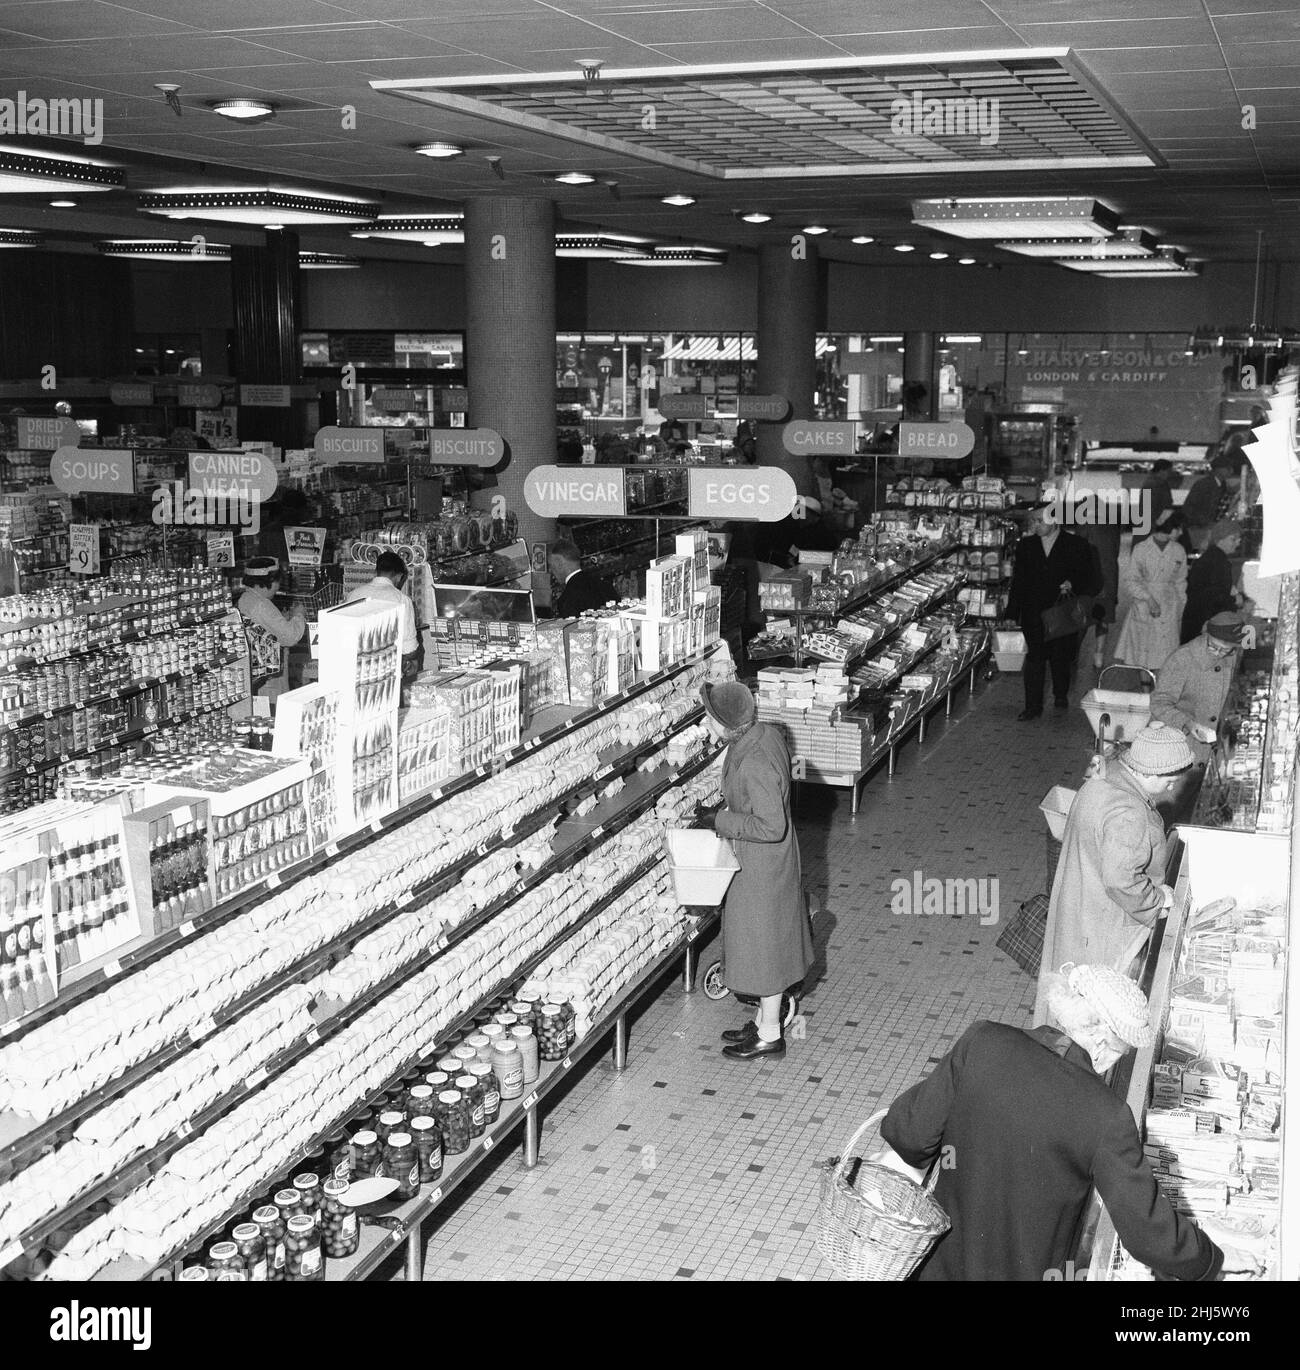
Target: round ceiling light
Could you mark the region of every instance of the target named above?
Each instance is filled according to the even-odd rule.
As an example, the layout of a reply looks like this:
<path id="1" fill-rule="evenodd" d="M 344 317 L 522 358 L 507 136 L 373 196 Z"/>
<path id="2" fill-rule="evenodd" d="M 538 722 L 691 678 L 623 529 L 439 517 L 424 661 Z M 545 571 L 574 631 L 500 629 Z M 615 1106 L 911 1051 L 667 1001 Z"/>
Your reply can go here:
<path id="1" fill-rule="evenodd" d="M 413 150 L 418 154 L 428 157 L 445 159 L 457 157 L 464 154 L 464 149 L 459 146 L 445 142 L 431 142 L 416 146 Z"/>
<path id="2" fill-rule="evenodd" d="M 958 264 L 963 265 L 969 265 L 976 264 L 976 259 L 972 257 L 963 257 L 958 259 Z"/>
<path id="3" fill-rule="evenodd" d="M 936 251 L 929 254 L 931 260 L 947 260 L 950 254 L 943 251 Z"/>
<path id="4" fill-rule="evenodd" d="M 812 235 L 820 235 L 828 233 L 830 231 L 828 227 L 816 224 L 804 226 L 802 232 Z"/>
<path id="5" fill-rule="evenodd" d="M 596 178 L 588 173 L 577 171 L 570 171 L 556 176 L 552 179 L 558 183 L 569 185 L 585 185 L 594 183 Z"/>
<path id="6" fill-rule="evenodd" d="M 858 245 L 865 245 L 875 242 L 874 237 L 867 235 L 859 235 L 852 238 L 852 243 Z"/>
<path id="7" fill-rule="evenodd" d="M 259 122 L 275 118 L 276 106 L 268 102 L 251 99 L 229 99 L 212 103 L 209 107 L 213 112 L 226 118 L 242 122 Z"/>
<path id="8" fill-rule="evenodd" d="M 77 201 L 70 199 L 54 199 L 49 202 L 49 206 L 55 208 L 71 208 L 76 207 Z"/>
<path id="9" fill-rule="evenodd" d="M 696 197 L 684 194 L 679 193 L 662 197 L 661 202 L 668 205 L 676 207 L 684 207 L 692 205 L 696 203 Z"/>
<path id="10" fill-rule="evenodd" d="M 894 250 L 898 252 L 911 252 L 915 250 L 914 245 L 904 243 L 894 244 Z"/>
<path id="11" fill-rule="evenodd" d="M 751 224 L 763 224 L 771 221 L 773 215 L 759 211 L 751 211 L 740 215 L 741 221 Z"/>

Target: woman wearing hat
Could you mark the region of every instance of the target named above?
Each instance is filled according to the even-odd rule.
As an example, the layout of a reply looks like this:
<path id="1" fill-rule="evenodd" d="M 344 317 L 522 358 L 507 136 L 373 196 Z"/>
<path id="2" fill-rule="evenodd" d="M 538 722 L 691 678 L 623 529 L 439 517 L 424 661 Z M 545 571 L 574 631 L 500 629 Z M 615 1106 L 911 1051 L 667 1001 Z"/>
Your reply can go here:
<path id="1" fill-rule="evenodd" d="M 1211 529 L 1205 551 L 1188 567 L 1187 598 L 1182 618 L 1180 642 L 1185 644 L 1197 637 L 1208 620 L 1218 613 L 1231 611 L 1240 605 L 1241 597 L 1236 587 L 1236 576 L 1231 559 L 1240 549 L 1242 538 L 1241 524 L 1233 520 L 1220 520 Z"/>
<path id="2" fill-rule="evenodd" d="M 1068 962 L 1103 964 L 1126 974 L 1155 924 L 1172 905 L 1172 890 L 1163 881 L 1167 852 L 1165 825 L 1155 805 L 1173 795 L 1195 759 L 1182 732 L 1156 722 L 1139 731 L 1130 748 L 1104 774 L 1087 780 L 1071 805 L 1050 900 L 1041 964 L 1046 969 Z M 1045 1022 L 1047 977 L 1040 973 L 1034 1025 Z"/>
<path id="3" fill-rule="evenodd" d="M 251 557 L 245 564 L 243 576 L 245 588 L 235 605 L 242 616 L 250 653 L 250 667 L 254 691 L 274 696 L 282 692 L 285 682 L 282 648 L 294 645 L 301 640 L 306 630 L 306 620 L 297 612 L 287 618 L 274 603 L 282 578 L 280 562 L 276 557 Z"/>
<path id="4" fill-rule="evenodd" d="M 1179 633 L 1187 592 L 1187 556 L 1175 539 L 1180 526 L 1180 516 L 1170 509 L 1154 527 L 1151 536 L 1136 546 L 1121 574 L 1121 583 L 1130 601 L 1115 648 L 1116 661 L 1157 671 L 1179 643 Z"/>
<path id="5" fill-rule="evenodd" d="M 803 980 L 814 959 L 802 888 L 799 847 L 790 808 L 791 761 L 786 745 L 776 728 L 757 721 L 755 697 L 745 685 L 735 681 L 701 687 L 706 723 L 713 737 L 728 744 L 722 776 L 723 807 L 696 820 L 733 842 L 740 866 L 726 897 L 723 921 L 723 954 L 727 983 L 734 993 L 756 996 L 761 1003 L 756 1018 L 739 1029 L 723 1033 L 726 1057 L 742 1060 L 785 1055 L 781 1009 L 783 993 Z"/>
<path id="6" fill-rule="evenodd" d="M 1174 1208 L 1152 1175 L 1135 1121 L 1123 1097 L 1110 1091 L 1101 1077 L 1125 1054 L 1154 1040 L 1149 1004 L 1138 986 L 1107 965 L 1069 965 L 1052 978 L 1046 1022 L 1030 1031 L 987 1020 L 973 1024 L 927 1078 L 895 1100 L 880 1130 L 890 1149 L 874 1159 L 917 1179 L 942 1155 L 934 1197 L 952 1222 L 918 1271 L 919 1280 L 1068 1280 L 1090 1191 L 1096 1187 L 1124 1247 L 1161 1277 L 1183 1280 L 1213 1280 L 1223 1271 L 1258 1271 L 1258 1259 L 1215 1239 Z"/>

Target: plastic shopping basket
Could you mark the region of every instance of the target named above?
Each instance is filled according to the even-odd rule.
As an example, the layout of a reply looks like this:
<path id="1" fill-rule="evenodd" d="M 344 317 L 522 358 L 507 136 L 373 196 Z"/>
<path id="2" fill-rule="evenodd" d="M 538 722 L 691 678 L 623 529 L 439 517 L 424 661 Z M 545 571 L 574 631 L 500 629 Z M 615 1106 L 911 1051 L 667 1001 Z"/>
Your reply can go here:
<path id="1" fill-rule="evenodd" d="M 680 905 L 715 906 L 722 904 L 732 879 L 741 867 L 730 842 L 707 829 L 667 829 L 666 839 L 676 898 Z"/>

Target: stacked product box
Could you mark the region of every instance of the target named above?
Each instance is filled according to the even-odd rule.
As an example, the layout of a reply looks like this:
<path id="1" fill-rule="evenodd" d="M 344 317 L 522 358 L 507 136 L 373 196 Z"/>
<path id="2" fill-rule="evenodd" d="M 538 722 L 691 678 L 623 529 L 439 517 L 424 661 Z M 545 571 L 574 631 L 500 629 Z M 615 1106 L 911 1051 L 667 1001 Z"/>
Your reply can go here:
<path id="1" fill-rule="evenodd" d="M 695 529 L 676 535 L 675 550 L 678 556 L 689 558 L 693 566 L 693 582 L 695 590 L 706 589 L 710 583 L 710 574 L 708 560 L 708 532 L 704 529 Z"/>
<path id="2" fill-rule="evenodd" d="M 452 717 L 450 708 L 443 703 L 427 708 L 409 708 L 400 712 L 398 730 L 398 774 L 399 800 L 404 803 L 450 777 L 452 773 L 451 739 Z"/>
<path id="3" fill-rule="evenodd" d="M 653 618 L 669 618 L 689 613 L 693 602 L 696 570 L 694 556 L 672 555 L 652 562 L 646 572 L 646 614 Z M 707 550 L 704 566 L 707 574 Z"/>
<path id="4" fill-rule="evenodd" d="M 273 754 L 284 757 L 301 757 L 312 768 L 307 787 L 307 802 L 313 849 L 319 849 L 338 835 L 339 823 L 337 780 L 341 766 L 339 717 L 341 693 L 317 682 L 283 694 L 276 703 Z"/>
<path id="5" fill-rule="evenodd" d="M 485 668 L 493 683 L 493 727 L 494 751 L 501 752 L 518 745 L 522 735 L 522 680 L 524 669 L 520 663 L 496 662 Z"/>
<path id="6" fill-rule="evenodd" d="M 411 688 L 412 707 L 444 707 L 450 718 L 449 741 L 450 774 L 455 775 L 474 769 L 490 760 L 494 752 L 494 678 L 490 672 L 428 672 L 418 678 Z"/>
<path id="7" fill-rule="evenodd" d="M 759 720 L 771 723 L 782 732 L 795 762 L 803 761 L 824 770 L 858 770 L 866 765 L 874 735 L 866 718 L 844 717 L 844 709 L 852 700 L 853 688 L 839 667 L 826 664 L 816 668 L 765 668 L 759 671 L 757 698 Z"/>
<path id="8" fill-rule="evenodd" d="M 764 610 L 787 611 L 799 608 L 806 604 L 811 594 L 813 578 L 808 572 L 794 570 L 779 572 L 760 581 L 760 602 Z"/>
<path id="9" fill-rule="evenodd" d="M 607 620 L 584 618 L 568 624 L 565 634 L 569 699 L 570 704 L 577 707 L 589 707 L 601 704 L 606 696 L 609 671 L 609 629 Z"/>
<path id="10" fill-rule="evenodd" d="M 608 619 L 608 666 L 607 693 L 613 695 L 631 687 L 635 681 L 637 666 L 637 636 L 634 628 L 622 618 Z"/>
<path id="11" fill-rule="evenodd" d="M 698 652 L 718 641 L 720 636 L 722 593 L 720 587 L 707 586 L 703 588 L 696 588 L 691 619 L 690 652 Z"/>

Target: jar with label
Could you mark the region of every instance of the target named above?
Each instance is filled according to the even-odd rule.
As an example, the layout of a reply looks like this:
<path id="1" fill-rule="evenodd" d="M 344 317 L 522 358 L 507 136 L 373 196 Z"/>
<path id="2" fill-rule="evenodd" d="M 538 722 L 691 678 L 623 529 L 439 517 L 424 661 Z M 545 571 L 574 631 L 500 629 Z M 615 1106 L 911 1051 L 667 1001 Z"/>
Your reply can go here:
<path id="1" fill-rule="evenodd" d="M 319 1282 L 325 1279 L 321 1235 L 313 1217 L 305 1214 L 296 1214 L 287 1221 L 285 1241 L 286 1259 L 286 1277 L 289 1282 Z"/>
<path id="2" fill-rule="evenodd" d="M 403 1130 L 390 1135 L 384 1147 L 384 1172 L 386 1176 L 397 1181 L 399 1185 L 392 1196 L 401 1200 L 409 1200 L 417 1195 L 420 1182 L 418 1157 L 411 1134 Z"/>
<path id="3" fill-rule="evenodd" d="M 350 1142 L 351 1176 L 358 1179 L 370 1178 L 376 1174 L 380 1165 L 382 1152 L 377 1135 L 373 1130 L 365 1129 L 354 1133 Z"/>
<path id="4" fill-rule="evenodd" d="M 296 1188 L 278 1190 L 274 1196 L 273 1201 L 286 1227 L 291 1217 L 301 1215 L 301 1195 Z"/>
<path id="5" fill-rule="evenodd" d="M 300 1196 L 300 1211 L 311 1217 L 319 1228 L 320 1222 L 320 1176 L 310 1172 L 300 1174 L 294 1177 L 293 1186 Z"/>
<path id="6" fill-rule="evenodd" d="M 180 1282 L 205 1282 L 211 1279 L 210 1273 L 206 1266 L 189 1266 L 182 1271 L 179 1277 Z"/>
<path id="7" fill-rule="evenodd" d="M 570 1050 L 576 1045 L 577 1039 L 576 1025 L 577 1017 L 576 1010 L 568 999 L 560 1001 L 559 1005 L 565 1025 L 566 1039 L 566 1049 Z"/>
<path id="8" fill-rule="evenodd" d="M 442 1127 L 444 1155 L 460 1154 L 468 1149 L 470 1142 L 470 1120 L 468 1108 L 460 1090 L 452 1089 L 439 1094 L 439 1109 L 438 1120 Z"/>
<path id="9" fill-rule="evenodd" d="M 325 1146 L 319 1146 L 309 1153 L 299 1168 L 300 1173 L 313 1173 L 323 1180 L 329 1177 L 329 1171 L 327 1154 Z"/>
<path id="10" fill-rule="evenodd" d="M 412 1119 L 410 1126 L 419 1164 L 421 1184 L 430 1183 L 440 1179 L 442 1171 L 442 1130 L 434 1116 L 421 1116 Z M 431 1107 L 437 1107 L 435 1100 Z"/>
<path id="11" fill-rule="evenodd" d="M 339 1133 L 329 1139 L 326 1146 L 328 1175 L 322 1178 L 349 1181 L 351 1177 L 351 1149 L 345 1134 Z"/>
<path id="12" fill-rule="evenodd" d="M 455 1075 L 460 1073 L 460 1058 L 455 1056 L 451 1052 L 447 1052 L 437 1060 L 436 1064 L 438 1070 L 446 1073 L 450 1079 L 454 1079 Z"/>
<path id="13" fill-rule="evenodd" d="M 523 1092 L 523 1066 L 518 1044 L 512 1038 L 499 1043 L 494 1047 L 492 1064 L 499 1083 L 501 1099 L 506 1100 L 520 1097 Z"/>
<path id="14" fill-rule="evenodd" d="M 490 1058 L 490 1046 L 508 1034 L 508 1026 L 502 1023 L 494 1020 L 483 1026 L 482 1035 L 488 1039 L 488 1051 L 480 1053 L 480 1059 L 486 1060 Z"/>
<path id="15" fill-rule="evenodd" d="M 471 1137 L 482 1136 L 485 1130 L 484 1103 L 484 1090 L 474 1075 L 467 1073 L 456 1078 L 455 1088 L 460 1091 L 469 1109 Z"/>
<path id="16" fill-rule="evenodd" d="M 473 1049 L 478 1059 L 486 1059 L 486 1053 L 490 1050 L 491 1040 L 481 1030 L 475 1032 L 466 1038 L 465 1045 Z"/>
<path id="17" fill-rule="evenodd" d="M 547 1004 L 542 1008 L 542 1022 L 537 1034 L 540 1058 L 545 1061 L 556 1061 L 562 1059 L 566 1053 L 567 1045 L 567 1033 L 562 1011 L 559 1005 Z"/>
<path id="18" fill-rule="evenodd" d="M 537 1038 L 531 1027 L 522 1025 L 512 1029 L 511 1037 L 517 1044 L 522 1059 L 523 1079 L 525 1085 L 530 1084 L 538 1078 L 540 1071 L 540 1056 Z"/>
<path id="19" fill-rule="evenodd" d="M 524 1008 L 526 1019 L 531 1020 L 531 1010 L 529 1006 L 512 1005 L 509 1010 L 503 1010 L 496 1015 L 494 1022 L 508 1032 L 521 1021 L 520 1008 Z"/>
<path id="20" fill-rule="evenodd" d="M 280 1210 L 273 1203 L 255 1209 L 251 1217 L 262 1235 L 267 1261 L 267 1278 L 269 1282 L 282 1282 L 285 1278 L 285 1255 L 284 1240 L 286 1225 Z"/>
<path id="21" fill-rule="evenodd" d="M 496 1122 L 500 1111 L 500 1091 L 499 1082 L 492 1067 L 485 1062 L 479 1061 L 469 1067 L 469 1074 L 474 1077 L 483 1091 L 484 1122 L 489 1127 Z"/>
<path id="22" fill-rule="evenodd" d="M 457 1074 L 462 1073 L 467 1064 L 478 1058 L 478 1051 L 466 1042 L 456 1047 L 451 1054 L 458 1061 Z"/>
<path id="23" fill-rule="evenodd" d="M 434 1070 L 425 1075 L 425 1082 L 431 1087 L 435 1099 L 442 1092 L 453 1087 L 453 1076 L 445 1070 Z"/>
<path id="24" fill-rule="evenodd" d="M 211 1277 L 215 1280 L 232 1280 L 243 1281 L 247 1278 L 244 1262 L 241 1257 L 236 1243 L 232 1241 L 221 1241 L 213 1244 L 209 1249 L 207 1265 Z"/>
<path id="25" fill-rule="evenodd" d="M 390 1110 L 380 1114 L 374 1129 L 378 1140 L 381 1146 L 387 1143 L 390 1136 L 404 1127 L 406 1119 L 404 1113 L 394 1110 Z"/>
<path id="26" fill-rule="evenodd" d="M 268 1282 L 267 1248 L 261 1229 L 255 1221 L 236 1225 L 232 1233 L 233 1242 L 243 1262 L 247 1279 L 251 1282 Z"/>
<path id="27" fill-rule="evenodd" d="M 430 1116 L 430 1111 L 437 1092 L 428 1083 L 418 1083 L 411 1086 L 407 1093 L 406 1110 L 408 1119 L 412 1119 L 422 1116 Z"/>
<path id="28" fill-rule="evenodd" d="M 344 1258 L 355 1254 L 359 1244 L 359 1218 L 357 1213 L 343 1202 L 350 1186 L 345 1179 L 329 1179 L 322 1187 L 321 1231 L 323 1250 L 329 1258 Z"/>

